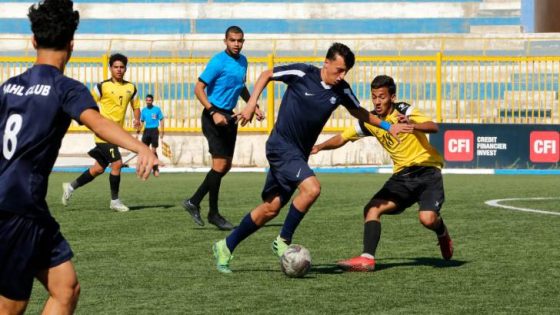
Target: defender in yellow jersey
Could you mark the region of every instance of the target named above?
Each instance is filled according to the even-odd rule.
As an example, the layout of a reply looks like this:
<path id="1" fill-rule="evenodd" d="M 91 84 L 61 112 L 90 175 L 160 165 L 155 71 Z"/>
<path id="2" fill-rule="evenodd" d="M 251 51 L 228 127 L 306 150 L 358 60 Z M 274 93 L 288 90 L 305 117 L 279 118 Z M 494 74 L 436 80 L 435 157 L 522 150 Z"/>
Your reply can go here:
<path id="1" fill-rule="evenodd" d="M 449 261 L 453 254 L 453 245 L 446 227 L 440 215 L 441 207 L 444 201 L 444 191 L 441 170 L 443 166 L 443 159 L 434 147 L 430 144 L 425 134 L 438 132 L 438 125 L 408 103 L 395 103 L 396 95 L 396 85 L 391 77 L 383 75 L 375 77 L 371 84 L 371 90 L 372 100 L 375 107 L 373 113 L 382 119 L 393 124 L 404 122 L 413 126 L 413 133 L 402 133 L 398 135 L 400 143 L 386 131 L 368 124 L 359 122 L 355 127 L 348 128 L 343 132 L 314 147 L 312 153 L 341 147 L 349 141 L 354 141 L 367 136 L 375 136 L 384 148 L 389 153 L 394 165 L 392 176 L 373 197 L 364 208 L 364 245 L 362 255 L 337 263 L 344 269 L 352 271 L 373 271 L 375 266 L 375 252 L 380 239 L 381 231 L 380 217 L 384 214 L 398 214 L 415 203 L 419 203 L 419 220 L 427 228 L 434 231 L 437 235 L 438 241 L 443 258 Z"/>
<path id="2" fill-rule="evenodd" d="M 135 85 L 129 82 L 124 80 L 128 58 L 121 54 L 112 54 L 109 60 L 111 78 L 96 85 L 92 92 L 93 97 L 99 105 L 101 115 L 110 120 L 123 127 L 127 108 L 130 104 L 134 113 L 134 126 L 138 131 L 140 127 L 140 104 Z M 121 212 L 129 211 L 129 208 L 121 202 L 119 198 L 120 176 L 123 165 L 121 155 L 118 146 L 104 141 L 96 136 L 95 139 L 96 146 L 87 153 L 96 161 L 94 165 L 87 170 L 72 182 L 63 184 L 63 190 L 62 203 L 66 206 L 74 190 L 89 183 L 98 176 L 104 173 L 107 166 L 111 165 L 111 170 L 109 178 L 111 193 L 110 209 Z"/>

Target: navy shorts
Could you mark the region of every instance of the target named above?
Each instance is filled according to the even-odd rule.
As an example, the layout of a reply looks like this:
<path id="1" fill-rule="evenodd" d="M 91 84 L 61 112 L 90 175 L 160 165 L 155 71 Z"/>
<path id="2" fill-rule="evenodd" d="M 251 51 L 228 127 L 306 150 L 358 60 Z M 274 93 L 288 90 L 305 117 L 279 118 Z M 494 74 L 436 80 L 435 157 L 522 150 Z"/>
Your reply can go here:
<path id="1" fill-rule="evenodd" d="M 233 112 L 215 109 L 220 113 L 224 115 L 228 118 L 228 125 L 224 126 L 217 126 L 214 122 L 212 117 L 205 108 L 203 111 L 201 120 L 203 133 L 207 140 L 209 147 L 209 151 L 212 156 L 233 157 L 237 136 L 238 126 L 232 117 Z"/>
<path id="2" fill-rule="evenodd" d="M 265 200 L 272 195 L 279 194 L 283 206 L 287 203 L 301 182 L 307 178 L 315 175 L 309 166 L 307 160 L 302 156 L 298 155 L 294 155 L 284 151 L 272 151 L 268 150 L 266 155 L 270 166 L 265 183 L 264 187 L 261 194 L 262 199 Z"/>
<path id="3" fill-rule="evenodd" d="M 52 218 L 33 219 L 10 213 L 0 212 L 0 295 L 13 300 L 29 300 L 31 293 L 34 279 L 39 271 L 57 266 L 73 258 L 73 253 L 69 245 L 60 232 L 58 223 Z"/>
<path id="4" fill-rule="evenodd" d="M 142 141 L 145 145 L 150 146 L 150 144 L 153 148 L 157 148 L 159 145 L 159 131 L 157 127 L 155 128 L 145 128 L 142 137 Z"/>
<path id="5" fill-rule="evenodd" d="M 390 214 L 397 214 L 402 212 L 417 202 L 419 206 L 419 210 L 431 210 L 439 213 L 443 204 L 445 199 L 443 181 L 441 174 L 441 170 L 435 167 L 419 166 L 412 166 L 392 175 L 379 192 L 376 193 L 365 208 L 370 208 L 374 200 L 386 200 L 395 202 L 397 206 L 397 210 Z"/>
<path id="6" fill-rule="evenodd" d="M 121 160 L 121 155 L 118 146 L 113 144 L 107 143 L 96 143 L 96 146 L 87 153 L 98 162 L 103 169 L 104 169 L 111 163 Z"/>

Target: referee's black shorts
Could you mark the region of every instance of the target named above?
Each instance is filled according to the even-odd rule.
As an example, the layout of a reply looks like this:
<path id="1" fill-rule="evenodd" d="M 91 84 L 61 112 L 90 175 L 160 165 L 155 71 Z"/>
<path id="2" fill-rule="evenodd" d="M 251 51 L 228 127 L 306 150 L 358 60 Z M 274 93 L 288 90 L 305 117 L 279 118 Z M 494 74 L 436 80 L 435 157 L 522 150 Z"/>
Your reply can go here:
<path id="1" fill-rule="evenodd" d="M 443 181 L 440 168 L 428 166 L 410 166 L 395 174 L 393 174 L 380 190 L 376 193 L 366 207 L 367 208 L 371 207 L 375 199 L 392 201 L 396 203 L 397 210 L 389 214 L 397 214 L 416 203 L 420 206 L 418 210 L 426 210 L 438 212 L 440 211 L 445 199 Z"/>
<path id="2" fill-rule="evenodd" d="M 145 145 L 150 146 L 150 144 L 153 148 L 157 148 L 159 145 L 159 131 L 157 127 L 155 128 L 145 128 L 142 137 L 142 141 Z"/>
<path id="3" fill-rule="evenodd" d="M 226 116 L 229 121 L 227 126 L 219 126 L 215 125 L 212 116 L 210 116 L 208 111 L 205 109 L 202 114 L 201 120 L 203 133 L 208 142 L 210 155 L 214 156 L 233 157 L 237 134 L 237 130 L 238 126 L 232 118 L 233 113 L 232 111 L 218 110 L 218 112 Z"/>

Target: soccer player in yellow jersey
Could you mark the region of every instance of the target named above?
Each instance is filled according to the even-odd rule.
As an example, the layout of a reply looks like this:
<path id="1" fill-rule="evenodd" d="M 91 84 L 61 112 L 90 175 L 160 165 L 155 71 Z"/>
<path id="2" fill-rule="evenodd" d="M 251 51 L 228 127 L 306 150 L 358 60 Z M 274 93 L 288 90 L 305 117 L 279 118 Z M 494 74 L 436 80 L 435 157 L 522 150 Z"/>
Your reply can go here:
<path id="1" fill-rule="evenodd" d="M 124 75 L 127 69 L 128 57 L 118 53 L 110 56 L 109 62 L 111 75 L 110 79 L 97 84 L 93 90 L 92 94 L 95 100 L 100 106 L 100 112 L 102 116 L 116 123 L 120 126 L 124 126 L 124 122 L 127 108 L 130 104 L 134 113 L 134 127 L 138 130 L 140 127 L 140 103 L 137 94 L 137 90 L 134 84 L 124 80 Z M 103 173 L 110 163 L 111 169 L 109 178 L 111 195 L 110 209 L 120 212 L 125 212 L 130 210 L 119 198 L 119 190 L 121 169 L 123 165 L 121 155 L 118 146 L 107 142 L 96 136 L 95 141 L 96 146 L 87 153 L 96 160 L 95 164 L 88 169 L 71 183 L 63 183 L 63 188 L 62 203 L 66 206 L 74 190 L 87 184 Z"/>
<path id="2" fill-rule="evenodd" d="M 386 130 L 364 123 L 359 123 L 354 127 L 347 128 L 344 132 L 329 139 L 313 148 L 312 153 L 341 147 L 349 141 L 355 141 L 366 136 L 375 136 L 384 148 L 389 153 L 394 165 L 392 176 L 364 207 L 364 227 L 363 250 L 362 255 L 337 263 L 341 268 L 351 271 L 373 271 L 375 267 L 375 253 L 381 234 L 381 228 L 380 219 L 383 214 L 399 214 L 415 203 L 419 203 L 419 220 L 427 228 L 434 231 L 437 235 L 438 241 L 443 259 L 450 260 L 453 254 L 453 245 L 446 227 L 440 215 L 440 211 L 444 200 L 444 191 L 441 170 L 443 166 L 443 159 L 437 151 L 428 141 L 426 134 L 438 132 L 438 125 L 427 117 L 417 109 L 405 102 L 395 103 L 396 95 L 396 86 L 394 81 L 390 76 L 382 75 L 374 78 L 371 84 L 371 92 L 374 109 L 373 113 L 389 123 L 406 122 L 413 126 L 413 133 L 399 133 L 400 144 Z"/>

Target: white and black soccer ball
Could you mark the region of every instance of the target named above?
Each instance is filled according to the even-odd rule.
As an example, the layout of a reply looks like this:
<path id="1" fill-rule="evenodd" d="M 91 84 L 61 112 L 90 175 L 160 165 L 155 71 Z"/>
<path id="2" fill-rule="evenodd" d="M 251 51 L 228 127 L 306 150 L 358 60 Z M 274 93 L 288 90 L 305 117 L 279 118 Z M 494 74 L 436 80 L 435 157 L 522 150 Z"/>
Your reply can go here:
<path id="1" fill-rule="evenodd" d="M 284 274 L 285 274 L 289 277 L 302 277 L 307 274 L 311 267 L 311 256 L 309 250 L 301 245 L 295 244 L 291 244 L 284 253 L 281 258 L 281 268 Z"/>

